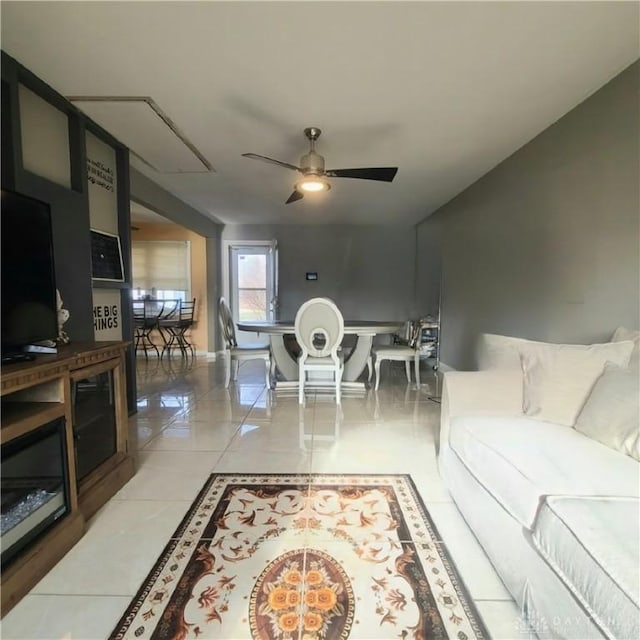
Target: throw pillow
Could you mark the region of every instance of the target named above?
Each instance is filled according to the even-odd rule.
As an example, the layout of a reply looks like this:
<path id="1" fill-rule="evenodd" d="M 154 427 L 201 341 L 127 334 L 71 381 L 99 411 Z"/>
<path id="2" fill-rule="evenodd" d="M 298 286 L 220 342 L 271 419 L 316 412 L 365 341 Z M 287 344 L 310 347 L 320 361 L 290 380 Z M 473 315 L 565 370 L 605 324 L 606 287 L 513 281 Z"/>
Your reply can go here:
<path id="1" fill-rule="evenodd" d="M 573 426 L 595 382 L 602 373 L 607 361 L 625 368 L 628 364 L 633 347 L 632 341 L 590 345 L 571 345 L 535 343 L 529 343 L 522 355 L 522 362 L 524 378 L 524 414 L 543 420 L 569 426 Z"/>
<path id="2" fill-rule="evenodd" d="M 636 349 L 640 348 L 640 331 L 636 330 L 631 330 L 624 327 L 618 327 L 615 331 L 611 339 L 612 342 L 617 342 L 629 340 L 634 341 Z"/>
<path id="3" fill-rule="evenodd" d="M 618 327 L 614 333 L 611 339 L 612 342 L 618 342 L 628 340 L 634 341 L 634 349 L 631 356 L 630 366 L 640 368 L 640 331 L 636 330 L 631 330 L 624 327 Z"/>
<path id="4" fill-rule="evenodd" d="M 607 365 L 603 373 L 596 382 L 576 422 L 576 430 L 591 438 L 640 461 L 640 371 L 636 368 L 623 369 L 612 365 Z"/>

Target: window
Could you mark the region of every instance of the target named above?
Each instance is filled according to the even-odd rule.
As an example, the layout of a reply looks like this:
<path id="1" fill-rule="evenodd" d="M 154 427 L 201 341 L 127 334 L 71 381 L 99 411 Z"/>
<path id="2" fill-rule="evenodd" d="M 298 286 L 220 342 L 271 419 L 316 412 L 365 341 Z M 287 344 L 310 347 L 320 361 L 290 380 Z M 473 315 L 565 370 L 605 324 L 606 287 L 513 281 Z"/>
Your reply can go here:
<path id="1" fill-rule="evenodd" d="M 238 317 L 239 321 L 267 321 L 266 263 L 266 255 L 246 253 L 238 256 L 238 304 L 239 310 Z"/>
<path id="2" fill-rule="evenodd" d="M 162 300 L 177 299 L 190 300 L 190 241 L 133 241 L 132 246 L 132 268 L 134 295 L 135 298 L 149 297 Z"/>

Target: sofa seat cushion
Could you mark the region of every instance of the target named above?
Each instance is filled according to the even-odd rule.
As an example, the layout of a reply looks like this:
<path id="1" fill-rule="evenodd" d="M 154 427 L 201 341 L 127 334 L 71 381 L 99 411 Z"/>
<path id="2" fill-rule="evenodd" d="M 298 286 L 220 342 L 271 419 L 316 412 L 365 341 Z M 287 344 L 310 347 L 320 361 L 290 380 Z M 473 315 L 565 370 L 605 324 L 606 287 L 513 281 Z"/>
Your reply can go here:
<path id="1" fill-rule="evenodd" d="M 548 498 L 541 507 L 532 534 L 533 544 L 600 627 L 605 631 L 608 637 L 623 638 L 640 638 L 640 610 L 638 604 L 640 593 L 639 557 L 640 553 L 640 502 L 633 498 L 607 498 L 554 496 Z"/>
<path id="2" fill-rule="evenodd" d="M 457 416 L 451 420 L 449 442 L 451 449 L 485 489 L 517 520 L 528 529 L 532 527 L 541 501 L 548 495 L 617 496 L 638 497 L 640 493 L 638 462 L 593 440 L 570 428 L 525 417 L 477 416 Z"/>

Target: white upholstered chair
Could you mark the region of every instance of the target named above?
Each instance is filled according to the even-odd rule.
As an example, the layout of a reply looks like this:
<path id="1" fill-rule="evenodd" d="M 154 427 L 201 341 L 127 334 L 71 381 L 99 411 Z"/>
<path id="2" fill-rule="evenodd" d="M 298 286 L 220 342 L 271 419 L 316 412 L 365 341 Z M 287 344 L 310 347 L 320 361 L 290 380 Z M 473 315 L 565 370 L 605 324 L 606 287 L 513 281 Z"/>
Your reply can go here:
<path id="1" fill-rule="evenodd" d="M 409 322 L 407 344 L 398 344 L 375 346 L 372 350 L 375 360 L 374 366 L 376 379 L 375 386 L 375 390 L 378 390 L 380 382 L 380 369 L 382 361 L 386 360 L 393 361 L 400 361 L 405 363 L 405 370 L 408 383 L 411 383 L 411 362 L 414 363 L 415 376 L 417 386 L 420 386 L 420 359 L 421 355 L 420 346 L 420 340 L 422 333 L 422 325 L 418 322 L 414 327 Z"/>
<path id="2" fill-rule="evenodd" d="M 344 368 L 344 360 L 340 347 L 344 334 L 344 322 L 342 314 L 334 302 L 326 298 L 314 298 L 303 303 L 297 312 L 295 320 L 295 335 L 302 352 L 298 359 L 299 375 L 299 403 L 304 404 L 304 393 L 308 372 L 329 372 L 333 377 L 337 404 L 341 403 L 341 384 Z"/>
<path id="3" fill-rule="evenodd" d="M 236 338 L 234 322 L 229 308 L 224 298 L 219 298 L 218 316 L 222 334 L 225 340 L 229 355 L 226 366 L 225 389 L 229 387 L 231 376 L 231 371 L 233 367 L 233 379 L 237 380 L 238 369 L 240 361 L 256 359 L 262 359 L 265 363 L 265 380 L 267 388 L 271 387 L 275 364 L 271 356 L 269 345 L 255 345 L 244 347 L 238 346 Z"/>

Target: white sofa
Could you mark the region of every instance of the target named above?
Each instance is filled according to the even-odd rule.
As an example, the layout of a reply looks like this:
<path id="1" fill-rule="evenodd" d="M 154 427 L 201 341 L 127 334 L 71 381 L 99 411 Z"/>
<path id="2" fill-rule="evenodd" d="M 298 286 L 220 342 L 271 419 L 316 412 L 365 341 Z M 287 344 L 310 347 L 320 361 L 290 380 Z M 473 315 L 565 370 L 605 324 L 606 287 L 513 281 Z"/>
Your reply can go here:
<path id="1" fill-rule="evenodd" d="M 640 549 L 640 503 L 638 347 L 640 333 L 620 329 L 614 336 L 615 342 L 593 346 L 555 345 L 485 334 L 481 341 L 479 372 L 446 372 L 443 389 L 439 460 L 440 472 L 457 506 L 522 611 L 522 617 L 540 638 L 568 638 L 578 640 L 597 638 L 640 639 L 639 579 Z"/>

